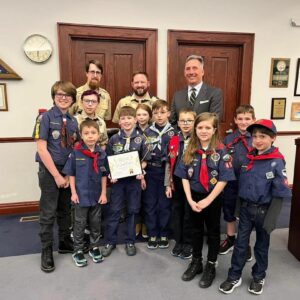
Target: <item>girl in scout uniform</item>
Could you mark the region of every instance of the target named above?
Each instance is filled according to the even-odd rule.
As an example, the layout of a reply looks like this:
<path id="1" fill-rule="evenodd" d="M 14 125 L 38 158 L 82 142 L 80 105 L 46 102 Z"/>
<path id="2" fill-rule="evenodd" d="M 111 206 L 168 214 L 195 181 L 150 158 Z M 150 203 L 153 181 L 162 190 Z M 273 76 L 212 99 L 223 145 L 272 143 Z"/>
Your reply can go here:
<path id="1" fill-rule="evenodd" d="M 190 217 L 193 229 L 193 236 L 192 240 L 193 252 L 193 258 L 187 269 L 182 276 L 182 280 L 187 281 L 191 280 L 198 274 L 203 273 L 199 283 L 200 287 L 205 288 L 209 287 L 212 283 L 215 277 L 215 270 L 219 248 L 220 238 L 221 194 L 228 181 L 234 180 L 235 178 L 231 162 L 231 156 L 225 152 L 225 148 L 219 141 L 218 119 L 216 113 L 201 113 L 195 120 L 191 139 L 188 145 L 181 161 L 175 171 L 175 175 L 182 178 L 183 187 L 188 202 L 192 210 Z M 203 272 L 202 258 L 202 254 L 204 230 L 204 222 L 207 229 L 208 249 L 207 262 Z"/>

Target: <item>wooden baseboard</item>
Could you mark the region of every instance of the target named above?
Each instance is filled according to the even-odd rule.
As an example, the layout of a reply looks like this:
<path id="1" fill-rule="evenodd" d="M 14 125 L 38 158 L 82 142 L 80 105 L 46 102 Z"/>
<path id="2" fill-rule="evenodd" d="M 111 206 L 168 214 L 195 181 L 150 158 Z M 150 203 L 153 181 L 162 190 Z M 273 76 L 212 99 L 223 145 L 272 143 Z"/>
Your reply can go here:
<path id="1" fill-rule="evenodd" d="M 27 201 L 29 202 L 24 202 L 8 203 L 0 204 L 0 215 L 20 214 L 25 213 L 38 212 L 39 210 L 39 201 Z"/>

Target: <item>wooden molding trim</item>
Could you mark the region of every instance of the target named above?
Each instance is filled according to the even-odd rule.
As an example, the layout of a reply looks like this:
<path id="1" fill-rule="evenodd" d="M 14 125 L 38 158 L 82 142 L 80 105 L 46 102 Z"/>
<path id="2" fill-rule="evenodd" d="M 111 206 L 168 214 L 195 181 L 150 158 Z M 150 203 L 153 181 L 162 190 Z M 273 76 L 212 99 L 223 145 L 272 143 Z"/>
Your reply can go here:
<path id="1" fill-rule="evenodd" d="M 34 138 L 30 137 L 6 137 L 4 138 L 0 138 L 0 143 L 10 143 L 27 142 L 35 142 Z"/>
<path id="2" fill-rule="evenodd" d="M 25 213 L 38 212 L 39 210 L 39 201 L 26 201 L 28 202 L 24 202 L 8 203 L 0 204 L 0 215 L 4 215 L 17 214 Z"/>
<path id="3" fill-rule="evenodd" d="M 278 134 L 276 135 L 281 136 L 287 136 L 291 135 L 289 136 L 295 135 L 299 135 L 300 137 L 300 131 L 280 131 L 276 133 Z"/>

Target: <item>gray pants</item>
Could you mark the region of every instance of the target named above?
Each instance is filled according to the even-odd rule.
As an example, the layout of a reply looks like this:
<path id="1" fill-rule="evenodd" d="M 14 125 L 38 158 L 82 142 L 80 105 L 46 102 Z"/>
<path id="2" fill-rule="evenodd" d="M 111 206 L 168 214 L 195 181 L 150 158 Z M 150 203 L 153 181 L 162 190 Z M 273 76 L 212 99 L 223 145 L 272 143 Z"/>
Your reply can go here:
<path id="1" fill-rule="evenodd" d="M 84 231 L 86 227 L 87 221 L 89 219 L 90 239 L 90 248 L 97 246 L 99 242 L 101 233 L 101 205 L 97 203 L 97 205 L 89 207 L 80 207 L 79 205 L 75 205 L 75 215 L 74 232 L 73 230 L 74 238 L 74 252 L 81 250 L 82 252 L 84 245 Z"/>

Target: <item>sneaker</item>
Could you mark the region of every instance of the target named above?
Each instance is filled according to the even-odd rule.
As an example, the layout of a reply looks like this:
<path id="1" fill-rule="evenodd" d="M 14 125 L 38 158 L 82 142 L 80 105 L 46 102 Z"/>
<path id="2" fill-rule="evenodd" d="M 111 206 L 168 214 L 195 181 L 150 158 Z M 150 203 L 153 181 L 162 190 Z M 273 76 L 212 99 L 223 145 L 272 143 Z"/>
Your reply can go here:
<path id="1" fill-rule="evenodd" d="M 169 242 L 167 237 L 160 237 L 158 241 L 158 247 L 162 249 L 165 249 L 169 247 Z"/>
<path id="2" fill-rule="evenodd" d="M 216 275 L 216 263 L 214 262 L 210 262 L 208 261 L 204 269 L 203 274 L 199 282 L 199 286 L 202 288 L 208 288 L 212 284 L 214 279 Z"/>
<path id="3" fill-rule="evenodd" d="M 253 260 L 252 253 L 250 245 L 248 245 L 247 256 L 247 262 L 249 262 Z"/>
<path id="4" fill-rule="evenodd" d="M 116 245 L 108 244 L 107 243 L 103 249 L 102 247 L 102 252 L 101 250 L 103 256 L 106 257 L 108 257 L 116 247 Z"/>
<path id="5" fill-rule="evenodd" d="M 262 294 L 263 290 L 263 286 L 265 282 L 265 280 L 263 279 L 260 280 L 254 279 L 253 278 L 248 288 L 248 291 L 251 293 L 258 295 Z"/>
<path id="6" fill-rule="evenodd" d="M 69 253 L 73 253 L 74 250 L 73 245 L 73 241 L 71 237 L 72 236 L 66 236 L 64 240 L 60 241 L 59 242 L 58 253 L 63 254 Z"/>
<path id="7" fill-rule="evenodd" d="M 126 254 L 129 256 L 133 256 L 136 255 L 136 248 L 134 244 L 129 243 L 125 245 Z"/>
<path id="8" fill-rule="evenodd" d="M 180 255 L 180 258 L 184 259 L 188 259 L 192 258 L 192 253 L 193 249 L 191 245 L 187 244 L 184 244 L 183 247 L 183 249 Z"/>
<path id="9" fill-rule="evenodd" d="M 228 278 L 227 277 L 226 281 L 225 281 L 220 285 L 219 290 L 224 293 L 227 294 L 229 294 L 233 292 L 236 287 L 240 286 L 242 282 L 242 278 L 240 278 L 237 280 L 232 280 Z"/>
<path id="10" fill-rule="evenodd" d="M 148 241 L 147 248 L 150 249 L 156 249 L 158 248 L 158 244 L 157 239 L 156 237 L 150 237 Z"/>
<path id="11" fill-rule="evenodd" d="M 142 224 L 142 236 L 143 238 L 148 239 L 149 237 L 147 233 L 147 228 L 145 224 Z"/>
<path id="12" fill-rule="evenodd" d="M 73 259 L 76 265 L 76 266 L 81 267 L 83 267 L 87 265 L 87 261 L 82 251 L 78 251 L 76 252 L 72 255 L 72 257 Z"/>
<path id="13" fill-rule="evenodd" d="M 171 252 L 171 256 L 172 255 L 176 257 L 180 257 L 181 251 L 182 253 L 183 245 L 179 243 L 176 243 L 174 247 Z"/>
<path id="14" fill-rule="evenodd" d="M 141 223 L 137 223 L 135 228 L 136 234 L 137 237 L 140 233 L 142 228 L 142 224 Z"/>
<path id="15" fill-rule="evenodd" d="M 95 247 L 89 251 L 89 256 L 92 258 L 93 262 L 98 263 L 102 262 L 104 260 L 103 256 L 100 251 L 99 248 L 100 247 Z"/>
<path id="16" fill-rule="evenodd" d="M 219 250 L 219 254 L 224 255 L 228 253 L 229 251 L 233 250 L 235 239 L 235 237 L 230 237 L 226 236 L 228 237 L 221 243 Z"/>

